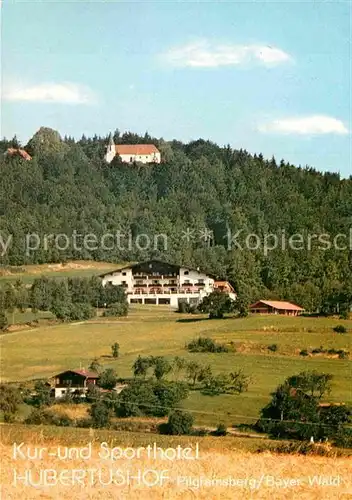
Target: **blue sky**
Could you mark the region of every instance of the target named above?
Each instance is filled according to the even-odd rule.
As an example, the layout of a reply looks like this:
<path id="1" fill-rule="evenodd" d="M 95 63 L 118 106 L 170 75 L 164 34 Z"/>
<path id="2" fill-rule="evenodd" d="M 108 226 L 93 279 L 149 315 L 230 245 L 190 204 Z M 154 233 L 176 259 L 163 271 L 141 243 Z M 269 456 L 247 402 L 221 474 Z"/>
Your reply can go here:
<path id="1" fill-rule="evenodd" d="M 187 141 L 201 137 L 270 157 L 282 158 L 295 164 L 308 165 L 323 171 L 335 171 L 346 177 L 352 174 L 351 131 L 351 4 L 347 2 L 308 1 L 304 2 L 147 2 L 9 2 L 2 7 L 2 135 L 9 137 L 15 134 L 25 143 L 40 126 L 49 126 L 64 134 L 76 136 L 107 133 L 116 128 L 154 135 L 168 140 L 174 138 Z"/>

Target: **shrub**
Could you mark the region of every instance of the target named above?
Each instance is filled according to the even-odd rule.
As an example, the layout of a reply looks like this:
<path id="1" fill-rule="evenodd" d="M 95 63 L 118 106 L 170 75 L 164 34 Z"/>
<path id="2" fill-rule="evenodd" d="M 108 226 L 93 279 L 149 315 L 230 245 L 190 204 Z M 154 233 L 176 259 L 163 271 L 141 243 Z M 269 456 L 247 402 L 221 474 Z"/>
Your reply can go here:
<path id="1" fill-rule="evenodd" d="M 228 294 L 215 290 L 203 299 L 199 305 L 199 309 L 201 312 L 208 313 L 210 319 L 222 319 L 225 313 L 233 312 L 234 305 Z"/>
<path id="2" fill-rule="evenodd" d="M 182 400 L 188 396 L 188 388 L 186 384 L 174 382 L 159 382 L 134 382 L 124 389 L 119 395 L 117 405 L 115 405 L 115 413 L 119 416 L 125 417 L 130 416 L 140 416 L 144 415 L 157 416 L 165 416 Z"/>
<path id="3" fill-rule="evenodd" d="M 308 356 L 308 350 L 306 349 L 304 349 L 300 351 L 300 355 L 303 356 Z"/>
<path id="4" fill-rule="evenodd" d="M 137 376 L 141 376 L 145 378 L 147 374 L 147 372 L 151 365 L 151 358 L 149 357 L 142 357 L 139 355 L 135 361 L 132 367 L 134 376 L 137 377 Z"/>
<path id="5" fill-rule="evenodd" d="M 95 372 L 95 373 L 99 373 L 102 367 L 101 363 L 100 363 L 98 358 L 96 356 L 91 362 L 89 366 L 89 370 Z"/>
<path id="6" fill-rule="evenodd" d="M 109 308 L 104 311 L 103 314 L 104 317 L 118 317 L 127 316 L 128 312 L 128 306 L 127 302 L 121 302 L 117 303 L 114 303 L 109 306 Z"/>
<path id="7" fill-rule="evenodd" d="M 0 330 L 3 331 L 7 329 L 8 323 L 6 315 L 3 311 L 0 311 Z"/>
<path id="8" fill-rule="evenodd" d="M 120 347 L 118 343 L 116 341 L 113 345 L 112 343 L 111 349 L 113 358 L 118 358 L 119 354 L 119 347 Z"/>
<path id="9" fill-rule="evenodd" d="M 208 337 L 199 337 L 193 340 L 185 346 L 191 352 L 210 352 L 212 353 L 227 352 L 229 351 L 228 347 L 224 344 L 217 343 L 212 339 Z"/>
<path id="10" fill-rule="evenodd" d="M 111 414 L 110 410 L 107 405 L 101 401 L 97 401 L 99 402 L 93 403 L 89 411 L 90 417 L 91 415 L 92 426 L 96 428 L 101 428 L 109 426 Z"/>
<path id="11" fill-rule="evenodd" d="M 323 347 L 323 346 L 318 347 L 320 348 L 314 348 L 311 352 L 313 353 L 311 354 L 316 354 L 325 353 L 326 351 Z"/>
<path id="12" fill-rule="evenodd" d="M 51 410 L 39 408 L 35 408 L 29 415 L 25 420 L 25 423 L 31 425 L 48 425 L 65 426 L 65 427 L 73 425 L 73 421 L 66 413 L 62 412 L 58 412 L 56 413 Z"/>
<path id="13" fill-rule="evenodd" d="M 88 384 L 88 387 L 85 395 L 86 401 L 86 402 L 91 403 L 93 403 L 100 399 L 101 395 L 101 393 L 98 387 L 94 384 Z"/>
<path id="14" fill-rule="evenodd" d="M 340 429 L 337 433 L 334 439 L 334 444 L 337 446 L 344 448 L 351 448 L 352 450 L 352 428 L 343 428 L 345 429 Z"/>
<path id="15" fill-rule="evenodd" d="M 78 419 L 76 422 L 76 426 L 82 428 L 89 428 L 93 427 L 93 424 L 92 419 L 85 417 L 84 418 Z"/>
<path id="16" fill-rule="evenodd" d="M 333 331 L 336 333 L 342 334 L 347 333 L 347 328 L 343 325 L 340 324 L 333 328 Z"/>
<path id="17" fill-rule="evenodd" d="M 169 416 L 167 424 L 162 427 L 159 427 L 159 432 L 162 431 L 166 434 L 173 435 L 187 435 L 191 434 L 193 426 L 193 421 L 194 421 L 193 417 L 190 413 L 178 410 L 174 410 Z"/>
<path id="18" fill-rule="evenodd" d="M 138 416 L 149 415 L 153 415 L 159 402 L 158 399 L 153 390 L 153 384 L 148 382 L 143 383 L 139 382 L 133 382 L 127 387 L 123 389 L 118 398 L 118 404 L 115 408 L 115 413 L 120 417 Z"/>
<path id="19" fill-rule="evenodd" d="M 5 414 L 7 419 L 11 419 L 11 415 L 16 415 L 19 406 L 22 401 L 22 397 L 20 391 L 16 388 L 8 385 L 2 384 L 0 387 L 0 409 L 4 414 L 5 419 Z"/>
<path id="20" fill-rule="evenodd" d="M 268 346 L 268 350 L 270 350 L 272 352 L 276 352 L 278 349 L 278 345 L 276 344 L 272 344 Z"/>
<path id="21" fill-rule="evenodd" d="M 217 436 L 226 436 L 227 434 L 227 428 L 225 424 L 224 423 L 220 423 L 217 428 L 212 434 L 212 435 Z"/>
<path id="22" fill-rule="evenodd" d="M 99 386 L 105 389 L 111 390 L 115 387 L 118 379 L 115 370 L 111 368 L 109 368 L 102 372 L 98 381 Z"/>
<path id="23" fill-rule="evenodd" d="M 165 358 L 160 356 L 158 357 L 153 358 L 152 363 L 154 367 L 154 374 L 157 380 L 160 380 L 172 370 L 172 366 L 171 363 Z"/>

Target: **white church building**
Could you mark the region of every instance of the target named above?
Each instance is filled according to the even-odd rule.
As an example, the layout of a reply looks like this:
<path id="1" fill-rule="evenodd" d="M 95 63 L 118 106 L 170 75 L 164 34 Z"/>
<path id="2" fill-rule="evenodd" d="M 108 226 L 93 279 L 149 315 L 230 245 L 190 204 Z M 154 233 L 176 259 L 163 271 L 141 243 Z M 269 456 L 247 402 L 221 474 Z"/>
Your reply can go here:
<path id="1" fill-rule="evenodd" d="M 152 163 L 161 163 L 161 155 L 159 151 L 154 144 L 121 144 L 115 145 L 113 140 L 110 135 L 109 143 L 104 158 L 106 162 L 110 163 L 116 155 L 119 155 L 123 163 L 132 163 L 137 162 L 145 164 Z"/>
<path id="2" fill-rule="evenodd" d="M 104 286 L 108 284 L 121 286 L 125 287 L 128 303 L 153 304 L 157 305 L 166 304 L 177 309 L 180 300 L 194 305 L 199 303 L 204 297 L 208 295 L 216 289 L 228 293 L 232 300 L 236 300 L 236 294 L 232 287 L 228 282 L 218 281 L 212 276 L 206 274 L 197 269 L 193 269 L 175 265 L 155 260 L 151 260 L 123 268 L 101 275 L 102 281 Z"/>

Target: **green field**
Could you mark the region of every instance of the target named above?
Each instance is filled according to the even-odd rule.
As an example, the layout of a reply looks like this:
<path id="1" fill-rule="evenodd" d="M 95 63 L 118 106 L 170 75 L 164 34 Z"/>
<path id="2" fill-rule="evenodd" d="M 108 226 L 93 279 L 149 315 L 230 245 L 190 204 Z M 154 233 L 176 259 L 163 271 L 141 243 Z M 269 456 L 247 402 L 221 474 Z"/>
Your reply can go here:
<path id="1" fill-rule="evenodd" d="M 79 278 L 89 277 L 107 272 L 108 272 L 123 265 L 103 262 L 87 261 L 75 261 L 62 264 L 52 264 L 32 265 L 7 268 L 3 266 L 0 266 L 0 285 L 9 282 L 13 282 L 20 280 L 26 284 L 31 284 L 37 278 L 43 275 L 47 276 L 49 278 L 66 278 L 81 277 Z"/>
<path id="2" fill-rule="evenodd" d="M 7 381 L 21 381 L 51 376 L 64 369 L 86 367 L 94 357 L 99 357 L 102 364 L 107 367 L 114 367 L 120 377 L 131 376 L 131 365 L 138 355 L 161 355 L 170 358 L 176 355 L 206 363 L 210 363 L 215 373 L 242 368 L 252 379 L 249 391 L 241 395 L 204 396 L 195 390 L 183 405 L 194 412 L 197 424 L 217 425 L 221 420 L 228 424 L 250 422 L 257 418 L 259 410 L 268 402 L 272 390 L 288 376 L 304 370 L 312 369 L 334 374 L 333 387 L 329 400 L 352 403 L 352 361 L 347 359 L 334 359 L 322 356 L 304 358 L 298 354 L 301 349 L 319 347 L 352 350 L 352 322 L 329 318 L 298 318 L 266 316 L 252 316 L 242 319 L 209 320 L 202 316 L 180 315 L 162 306 L 135 306 L 127 318 L 105 320 L 101 318 L 82 323 L 47 326 L 5 334 L 1 337 L 2 351 L 2 380 Z M 186 342 L 200 335 L 207 335 L 218 341 L 234 342 L 238 352 L 211 354 L 193 354 L 186 351 L 184 347 Z M 120 345 L 120 358 L 116 361 L 109 357 L 111 344 L 117 341 Z M 335 334 L 331 328 L 341 323 L 350 329 L 348 334 Z M 275 342 L 278 346 L 278 352 L 270 353 L 266 347 Z"/>

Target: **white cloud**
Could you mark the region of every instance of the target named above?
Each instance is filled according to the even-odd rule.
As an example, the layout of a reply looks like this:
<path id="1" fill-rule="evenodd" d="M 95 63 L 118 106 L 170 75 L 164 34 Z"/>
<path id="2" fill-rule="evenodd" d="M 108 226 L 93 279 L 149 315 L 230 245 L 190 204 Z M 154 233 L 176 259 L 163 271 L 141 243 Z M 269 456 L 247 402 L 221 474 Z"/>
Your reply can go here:
<path id="1" fill-rule="evenodd" d="M 236 66 L 256 62 L 268 66 L 274 66 L 291 60 L 290 55 L 278 48 L 270 46 L 254 45 L 213 45 L 206 41 L 200 41 L 169 50 L 163 57 L 170 64 L 181 67 L 205 67 Z"/>
<path id="2" fill-rule="evenodd" d="M 258 126 L 259 131 L 267 133 L 274 132 L 272 133 L 289 134 L 312 135 L 329 134 L 338 134 L 342 135 L 350 133 L 342 121 L 332 117 L 321 115 L 311 115 L 313 116 L 284 118 L 275 120 L 274 121 L 262 124 Z"/>
<path id="3" fill-rule="evenodd" d="M 79 84 L 67 82 L 62 83 L 44 83 L 31 86 L 17 85 L 11 85 L 10 88 L 4 90 L 3 99 L 10 101 L 14 101 L 52 103 L 81 104 L 89 104 L 95 101 L 95 97 L 93 93 L 89 88 Z"/>

